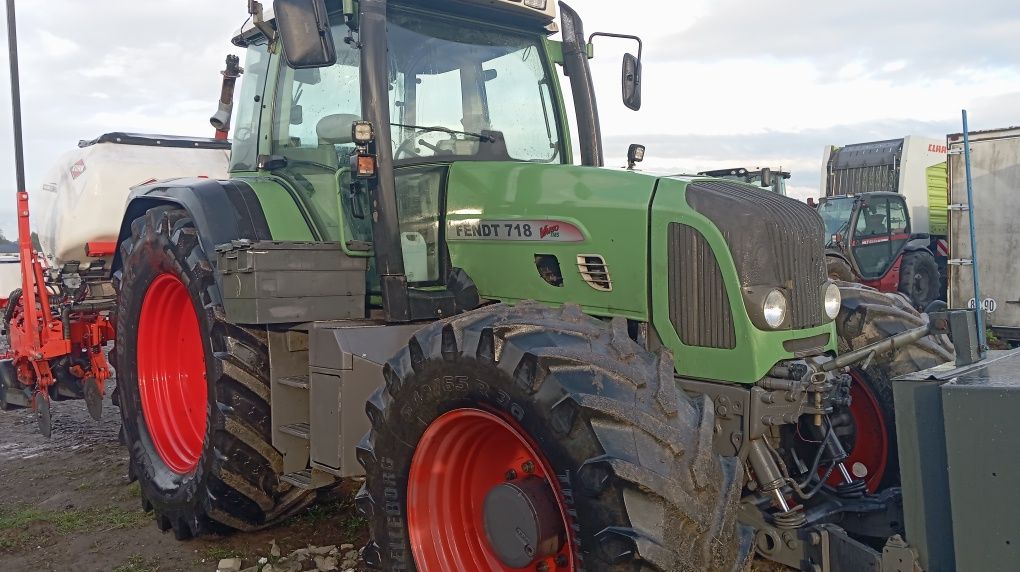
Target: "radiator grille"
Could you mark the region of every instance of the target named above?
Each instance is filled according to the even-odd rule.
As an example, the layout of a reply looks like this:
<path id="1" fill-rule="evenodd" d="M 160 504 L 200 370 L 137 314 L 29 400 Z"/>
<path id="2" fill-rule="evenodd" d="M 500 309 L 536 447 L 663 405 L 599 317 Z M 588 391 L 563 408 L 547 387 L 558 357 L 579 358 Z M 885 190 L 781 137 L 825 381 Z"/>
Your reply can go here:
<path id="1" fill-rule="evenodd" d="M 710 246 L 701 234 L 689 226 L 672 222 L 669 227 L 668 239 L 670 319 L 683 343 L 692 346 L 732 349 L 737 346 L 732 315 L 726 288 L 718 262 Z"/>
<path id="2" fill-rule="evenodd" d="M 790 296 L 790 317 L 787 323 L 789 329 L 801 329 L 818 326 L 828 321 L 820 299 L 822 286 L 827 279 L 824 258 L 824 227 L 818 214 L 804 203 L 747 185 L 733 182 L 702 180 L 689 184 L 686 193 L 687 202 L 694 209 L 711 220 L 723 234 L 735 264 L 741 286 L 773 286 L 786 288 Z"/>

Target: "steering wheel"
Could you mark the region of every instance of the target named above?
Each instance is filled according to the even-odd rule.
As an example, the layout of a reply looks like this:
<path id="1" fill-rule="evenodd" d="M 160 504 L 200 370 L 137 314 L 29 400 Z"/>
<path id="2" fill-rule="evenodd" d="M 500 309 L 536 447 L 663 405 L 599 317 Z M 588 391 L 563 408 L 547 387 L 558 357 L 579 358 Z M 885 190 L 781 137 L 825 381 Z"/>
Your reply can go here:
<path id="1" fill-rule="evenodd" d="M 398 160 L 402 158 L 402 155 L 407 155 L 407 158 L 414 158 L 421 157 L 421 154 L 416 151 L 416 139 L 418 135 L 418 131 L 415 131 L 413 136 L 401 142 L 394 152 L 394 160 Z"/>

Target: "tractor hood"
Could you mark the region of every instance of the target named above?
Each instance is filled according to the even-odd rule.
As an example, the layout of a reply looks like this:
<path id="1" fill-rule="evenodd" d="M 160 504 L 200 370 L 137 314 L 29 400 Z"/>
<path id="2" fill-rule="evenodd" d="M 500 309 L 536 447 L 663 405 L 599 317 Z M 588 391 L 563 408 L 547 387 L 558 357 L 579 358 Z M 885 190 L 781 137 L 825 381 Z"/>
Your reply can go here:
<path id="1" fill-rule="evenodd" d="M 497 162 L 459 162 L 451 165 L 448 172 L 446 238 L 453 266 L 464 268 L 475 282 L 483 297 L 511 302 L 528 298 L 553 303 L 574 302 L 596 315 L 620 315 L 643 320 L 648 316 L 647 289 L 648 211 L 658 179 L 628 171 L 569 166 Z"/>

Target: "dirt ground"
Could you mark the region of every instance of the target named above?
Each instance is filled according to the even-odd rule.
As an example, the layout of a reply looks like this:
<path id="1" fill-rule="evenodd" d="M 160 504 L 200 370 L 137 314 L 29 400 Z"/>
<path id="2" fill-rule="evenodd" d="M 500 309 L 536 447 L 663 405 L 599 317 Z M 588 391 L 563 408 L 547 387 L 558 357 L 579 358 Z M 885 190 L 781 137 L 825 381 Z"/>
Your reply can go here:
<path id="1" fill-rule="evenodd" d="M 35 415 L 26 409 L 0 413 L 0 571 L 149 572 L 215 571 L 220 558 L 242 557 L 244 569 L 254 565 L 260 557 L 269 557 L 271 542 L 276 541 L 283 555 L 303 547 L 352 544 L 360 548 L 367 537 L 364 520 L 354 511 L 352 497 L 358 483 L 349 483 L 338 500 L 310 507 L 306 512 L 268 530 L 180 542 L 155 528 L 151 515 L 142 511 L 138 485 L 127 483 L 127 450 L 118 442 L 119 410 L 107 400 L 101 422 L 92 421 L 81 401 L 54 402 L 52 406 L 54 427 L 51 440 L 40 436 Z M 788 568 L 756 560 L 753 572 L 779 572 Z"/>
<path id="2" fill-rule="evenodd" d="M 0 571 L 24 571 L 125 572 L 214 571 L 221 558 L 242 557 L 244 567 L 254 566 L 259 557 L 270 556 L 270 542 L 275 540 L 284 555 L 302 547 L 350 544 L 360 547 L 366 536 L 363 518 L 356 515 L 351 498 L 354 482 L 337 500 L 313 507 L 283 524 L 265 531 L 179 542 L 172 535 L 161 533 L 141 507 L 138 484 L 127 483 L 127 450 L 118 443 L 119 410 L 107 401 L 101 422 L 93 421 L 81 401 L 53 402 L 53 436 L 48 441 L 39 434 L 34 414 L 27 410 L 0 412 Z"/>

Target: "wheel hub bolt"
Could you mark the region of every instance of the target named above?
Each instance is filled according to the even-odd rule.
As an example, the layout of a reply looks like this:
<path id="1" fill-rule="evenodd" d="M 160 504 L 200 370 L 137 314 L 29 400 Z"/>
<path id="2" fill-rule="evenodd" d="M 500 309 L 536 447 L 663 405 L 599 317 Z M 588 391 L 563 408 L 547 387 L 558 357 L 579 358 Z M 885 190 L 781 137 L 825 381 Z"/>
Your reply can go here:
<path id="1" fill-rule="evenodd" d="M 557 556 L 555 560 L 558 567 L 566 567 L 568 564 L 568 560 L 566 556 L 562 554 L 561 554 Z"/>
<path id="2" fill-rule="evenodd" d="M 522 465 L 522 469 L 525 473 L 530 474 L 534 472 L 535 467 L 533 462 L 529 460 L 529 461 L 524 462 Z"/>
<path id="3" fill-rule="evenodd" d="M 537 564 L 535 570 L 536 568 L 536 572 L 548 572 L 549 568 L 547 563 L 543 561 Z"/>
<path id="4" fill-rule="evenodd" d="M 505 476 L 505 480 L 509 481 L 513 480 L 517 478 L 517 474 L 515 470 L 511 469 L 506 472 Z"/>

